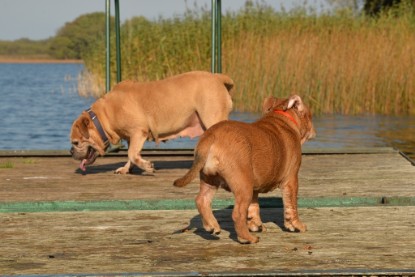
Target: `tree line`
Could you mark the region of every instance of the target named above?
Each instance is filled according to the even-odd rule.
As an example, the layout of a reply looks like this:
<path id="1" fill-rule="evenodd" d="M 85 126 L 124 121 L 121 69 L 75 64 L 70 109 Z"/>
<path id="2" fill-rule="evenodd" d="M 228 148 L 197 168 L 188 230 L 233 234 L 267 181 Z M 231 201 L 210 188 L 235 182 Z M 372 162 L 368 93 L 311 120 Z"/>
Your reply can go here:
<path id="1" fill-rule="evenodd" d="M 80 16 L 73 21 L 67 23 L 57 31 L 56 36 L 43 40 L 32 40 L 24 38 L 13 41 L 0 41 L 0 56 L 29 57 L 47 57 L 55 59 L 82 59 L 83 54 L 93 41 L 105 37 L 105 14 L 100 12 L 84 14 Z"/>

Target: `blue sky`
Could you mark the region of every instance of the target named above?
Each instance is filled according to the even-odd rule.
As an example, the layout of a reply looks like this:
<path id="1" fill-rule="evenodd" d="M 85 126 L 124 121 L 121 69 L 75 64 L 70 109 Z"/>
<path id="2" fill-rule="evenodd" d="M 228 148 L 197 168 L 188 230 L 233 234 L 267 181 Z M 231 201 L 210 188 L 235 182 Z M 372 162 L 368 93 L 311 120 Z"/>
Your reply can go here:
<path id="1" fill-rule="evenodd" d="M 67 22 L 73 21 L 74 19 L 83 14 L 99 11 L 105 12 L 105 0 L 1 0 L 0 7 L 0 40 L 15 40 L 21 38 L 27 38 L 36 40 L 48 38 L 55 35 L 57 30 Z M 121 20 L 123 21 L 134 16 L 144 16 L 150 19 L 154 19 L 159 16 L 168 17 L 183 14 L 186 4 L 192 8 L 196 0 L 120 0 L 120 8 Z M 305 2 L 301 0 L 265 0 L 265 2 L 278 10 L 283 6 L 287 9 L 291 9 L 294 6 L 301 5 Z M 222 0 L 222 10 L 226 11 L 230 10 L 235 11 L 243 7 L 245 0 Z M 211 0 L 197 0 L 197 6 L 205 6 L 210 8 Z M 307 3 L 318 8 L 324 0 L 312 0 Z M 112 14 L 114 10 L 112 6 Z"/>

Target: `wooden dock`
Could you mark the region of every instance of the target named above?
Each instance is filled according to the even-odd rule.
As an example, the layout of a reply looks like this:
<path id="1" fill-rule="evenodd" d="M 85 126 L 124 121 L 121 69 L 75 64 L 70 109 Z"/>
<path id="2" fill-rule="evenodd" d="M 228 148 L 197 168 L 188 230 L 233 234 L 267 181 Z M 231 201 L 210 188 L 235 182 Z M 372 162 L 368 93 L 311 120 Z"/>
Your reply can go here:
<path id="1" fill-rule="evenodd" d="M 148 151 L 148 158 L 155 162 L 156 176 L 142 176 L 138 170 L 129 175 L 116 175 L 112 172 L 126 161 L 125 155 L 113 155 L 97 159 L 95 165 L 88 168 L 85 175 L 78 168 L 78 162 L 57 152 L 0 152 L 0 275 L 121 276 L 324 276 L 366 276 L 415 275 L 415 167 L 397 152 L 390 149 L 368 149 L 342 153 L 332 151 L 304 153 L 300 174 L 299 210 L 300 218 L 309 226 L 306 233 L 291 233 L 284 231 L 282 220 L 282 204 L 279 191 L 261 195 L 262 217 L 267 230 L 258 234 L 260 242 L 253 245 L 237 244 L 231 214 L 233 195 L 219 190 L 214 203 L 215 212 L 223 231 L 218 237 L 204 232 L 193 200 L 198 190 L 197 180 L 181 190 L 172 186 L 172 181 L 183 175 L 192 163 L 192 154 L 187 151 L 169 153 Z"/>

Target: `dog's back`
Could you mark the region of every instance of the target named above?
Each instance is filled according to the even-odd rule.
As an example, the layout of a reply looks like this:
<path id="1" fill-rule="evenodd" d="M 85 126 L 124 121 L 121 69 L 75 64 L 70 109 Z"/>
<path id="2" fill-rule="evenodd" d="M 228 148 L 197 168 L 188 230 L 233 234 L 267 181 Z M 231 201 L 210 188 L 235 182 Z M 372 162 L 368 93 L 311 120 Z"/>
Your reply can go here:
<path id="1" fill-rule="evenodd" d="M 187 174 L 174 182 L 175 186 L 181 187 L 191 182 L 197 175 L 200 172 L 206 176 L 211 176 L 220 175 L 225 182 L 220 182 L 222 187 L 228 190 L 227 180 L 234 178 L 237 171 L 245 175 L 238 178 L 249 179 L 253 186 L 252 189 L 262 192 L 266 192 L 275 188 L 275 184 L 279 183 L 283 180 L 285 176 L 291 172 L 295 174 L 301 162 L 301 140 L 299 135 L 289 129 L 275 127 L 272 122 L 276 119 L 270 114 L 251 124 L 237 121 L 224 121 L 217 124 L 212 127 L 205 132 L 200 139 L 196 147 L 194 164 Z"/>

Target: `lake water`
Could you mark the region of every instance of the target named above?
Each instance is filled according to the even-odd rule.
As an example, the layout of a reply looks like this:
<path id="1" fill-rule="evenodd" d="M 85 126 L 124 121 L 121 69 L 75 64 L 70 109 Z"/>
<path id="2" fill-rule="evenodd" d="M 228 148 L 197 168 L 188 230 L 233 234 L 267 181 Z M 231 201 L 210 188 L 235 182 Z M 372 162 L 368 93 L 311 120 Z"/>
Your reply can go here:
<path id="1" fill-rule="evenodd" d="M 72 123 L 84 109 L 88 108 L 95 100 L 79 97 L 77 91 L 77 84 L 78 76 L 83 68 L 82 64 L 0 64 L 0 150 L 8 150 L 12 149 L 23 150 L 65 150 L 70 148 L 69 134 Z M 413 159 L 415 159 L 415 116 L 357 116 L 323 115 L 314 117 L 317 136 L 313 141 L 307 142 L 305 146 L 310 149 L 334 149 L 372 147 L 394 147 L 409 155 Z M 152 142 L 146 143 L 145 148 L 193 148 L 197 140 L 183 139 L 177 139 L 157 146 Z M 259 118 L 260 114 L 235 112 L 230 115 L 232 119 L 251 122 Z"/>

